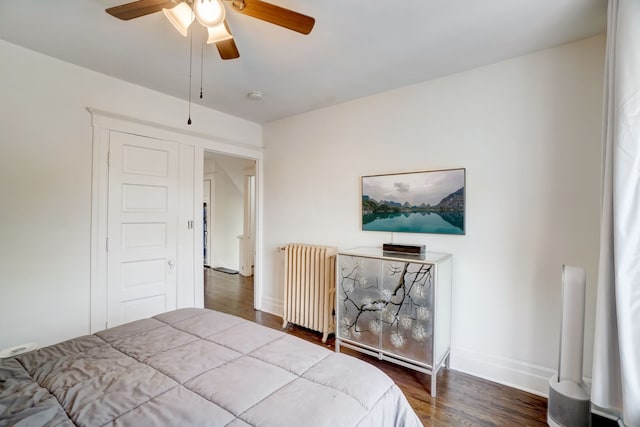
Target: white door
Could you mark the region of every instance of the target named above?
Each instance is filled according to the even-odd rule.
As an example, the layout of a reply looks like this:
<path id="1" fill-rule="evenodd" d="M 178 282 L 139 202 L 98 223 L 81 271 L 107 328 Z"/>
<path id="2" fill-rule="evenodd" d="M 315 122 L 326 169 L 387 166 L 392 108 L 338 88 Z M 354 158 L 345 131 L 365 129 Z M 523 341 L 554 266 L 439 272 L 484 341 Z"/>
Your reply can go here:
<path id="1" fill-rule="evenodd" d="M 243 235 L 239 236 L 240 240 L 240 274 L 244 276 L 253 276 L 255 242 L 254 238 L 255 228 L 255 176 L 249 175 L 244 175 L 244 208 L 243 231 Z"/>
<path id="2" fill-rule="evenodd" d="M 176 308 L 176 281 L 177 235 L 179 208 L 179 147 L 177 143 L 111 131 L 109 142 L 109 169 L 107 273 L 107 327 L 150 316 Z"/>

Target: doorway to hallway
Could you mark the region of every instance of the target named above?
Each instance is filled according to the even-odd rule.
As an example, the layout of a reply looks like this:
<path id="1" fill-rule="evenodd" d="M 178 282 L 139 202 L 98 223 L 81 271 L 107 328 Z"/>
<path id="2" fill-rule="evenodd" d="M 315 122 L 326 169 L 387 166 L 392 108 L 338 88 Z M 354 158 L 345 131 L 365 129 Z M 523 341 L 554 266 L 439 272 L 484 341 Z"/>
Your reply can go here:
<path id="1" fill-rule="evenodd" d="M 221 268 L 225 271 L 239 272 L 242 276 L 252 276 L 256 249 L 255 230 L 256 219 L 255 188 L 256 160 L 205 151 L 203 159 L 203 244 L 204 265 L 214 268 Z"/>

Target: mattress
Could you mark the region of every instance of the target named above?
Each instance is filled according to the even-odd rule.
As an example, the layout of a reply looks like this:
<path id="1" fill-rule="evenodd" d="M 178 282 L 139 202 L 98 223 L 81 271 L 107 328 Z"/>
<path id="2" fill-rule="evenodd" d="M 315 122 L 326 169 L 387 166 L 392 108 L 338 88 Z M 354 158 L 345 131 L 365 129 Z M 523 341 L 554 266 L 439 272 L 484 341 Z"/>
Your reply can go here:
<path id="1" fill-rule="evenodd" d="M 403 394 L 390 378 L 374 366 L 350 356 L 333 352 L 323 347 L 231 315 L 204 309 L 181 309 L 70 340 L 23 355 L 0 361 L 0 426 L 75 426 L 273 426 L 421 426 L 419 420 Z"/>

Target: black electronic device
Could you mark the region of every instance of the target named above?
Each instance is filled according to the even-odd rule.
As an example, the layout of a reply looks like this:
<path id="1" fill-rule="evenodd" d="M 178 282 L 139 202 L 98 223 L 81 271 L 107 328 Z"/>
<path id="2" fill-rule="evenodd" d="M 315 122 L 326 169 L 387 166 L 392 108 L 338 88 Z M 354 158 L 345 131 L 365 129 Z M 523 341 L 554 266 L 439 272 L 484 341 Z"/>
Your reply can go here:
<path id="1" fill-rule="evenodd" d="M 423 254 L 426 248 L 425 245 L 413 244 L 383 243 L 383 251 L 400 253 L 407 254 Z"/>

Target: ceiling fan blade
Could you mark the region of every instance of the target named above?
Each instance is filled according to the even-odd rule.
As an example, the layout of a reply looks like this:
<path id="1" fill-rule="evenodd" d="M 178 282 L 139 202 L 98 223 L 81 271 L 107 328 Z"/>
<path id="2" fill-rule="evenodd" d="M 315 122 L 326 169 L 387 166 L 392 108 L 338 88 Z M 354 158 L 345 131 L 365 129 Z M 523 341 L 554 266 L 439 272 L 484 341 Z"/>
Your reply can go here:
<path id="1" fill-rule="evenodd" d="M 124 20 L 128 20 L 136 18 L 161 11 L 164 8 L 170 8 L 176 5 L 173 2 L 165 0 L 141 0 L 109 8 L 105 10 L 107 13 L 117 18 Z"/>
<path id="2" fill-rule="evenodd" d="M 215 43 L 221 58 L 224 60 L 234 59 L 239 58 L 240 55 L 236 45 L 233 38 L 225 40 Z M 231 33 L 230 29 L 225 19 L 224 24 L 230 35 Z"/>
<path id="3" fill-rule="evenodd" d="M 233 1 L 233 8 L 236 12 L 256 18 L 303 34 L 309 34 L 314 26 L 315 22 L 314 18 L 259 0 L 244 0 L 244 7 L 242 8 L 235 5 L 242 4 L 242 1 Z"/>

